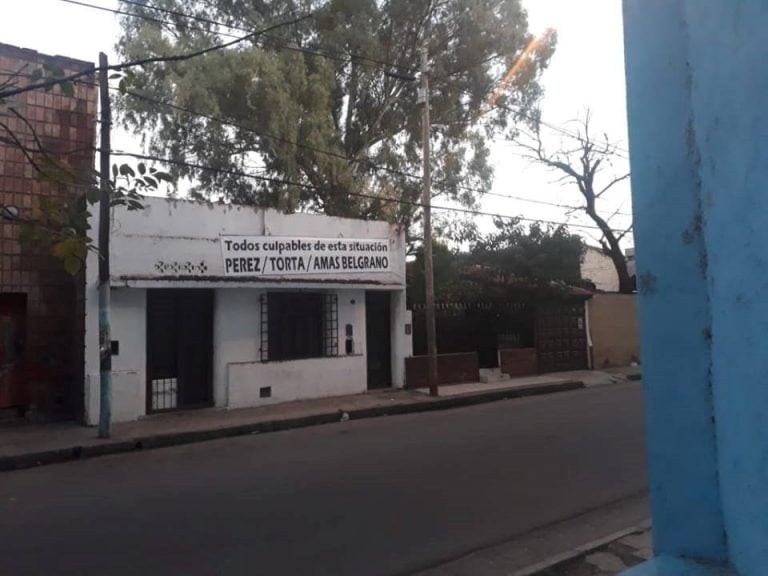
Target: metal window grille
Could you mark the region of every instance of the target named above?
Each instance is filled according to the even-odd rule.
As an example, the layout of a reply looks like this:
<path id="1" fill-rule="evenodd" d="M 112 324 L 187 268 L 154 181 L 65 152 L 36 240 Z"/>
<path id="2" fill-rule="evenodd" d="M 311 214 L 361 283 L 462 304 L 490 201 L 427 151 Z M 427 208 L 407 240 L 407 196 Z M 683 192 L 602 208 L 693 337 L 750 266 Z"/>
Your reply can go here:
<path id="1" fill-rule="evenodd" d="M 178 399 L 178 389 L 177 378 L 152 379 L 152 411 L 158 411 L 174 409 L 177 407 Z"/>
<path id="2" fill-rule="evenodd" d="M 338 356 L 339 352 L 338 323 L 338 298 L 336 294 L 325 294 L 324 301 L 323 319 L 324 329 L 323 335 L 324 343 L 324 356 L 329 357 Z"/>
<path id="3" fill-rule="evenodd" d="M 267 362 L 269 359 L 269 322 L 268 301 L 268 297 L 267 293 L 262 293 L 260 297 L 260 358 L 261 362 Z"/>
<path id="4" fill-rule="evenodd" d="M 260 296 L 260 362 L 290 359 L 291 353 L 285 354 L 285 343 L 283 339 L 290 325 L 297 329 L 295 324 L 286 324 L 286 322 L 295 323 L 297 319 L 282 315 L 286 313 L 285 295 L 281 294 L 281 305 L 270 311 L 269 295 L 265 293 Z M 334 357 L 339 356 L 339 344 L 338 325 L 339 321 L 338 304 L 338 296 L 334 294 L 322 294 L 322 310 L 316 308 L 315 318 L 318 331 L 317 336 L 323 338 L 316 350 L 315 356 Z M 276 345 L 279 344 L 275 357 L 271 359 L 270 350 L 270 338 L 276 338 Z M 303 320 L 304 326 L 301 330 L 311 330 L 311 314 Z M 270 326 L 277 331 L 271 335 Z M 275 314 L 282 317 L 270 318 Z M 292 337 L 288 336 L 289 343 Z"/>

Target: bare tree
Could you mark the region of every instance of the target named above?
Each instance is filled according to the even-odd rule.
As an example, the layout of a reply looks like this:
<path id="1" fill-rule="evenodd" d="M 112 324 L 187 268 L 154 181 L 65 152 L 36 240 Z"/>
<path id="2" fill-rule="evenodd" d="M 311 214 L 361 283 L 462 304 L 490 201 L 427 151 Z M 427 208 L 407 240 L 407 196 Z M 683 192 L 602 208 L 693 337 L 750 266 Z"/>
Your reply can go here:
<path id="1" fill-rule="evenodd" d="M 598 210 L 598 203 L 602 196 L 616 185 L 630 177 L 628 172 L 617 175 L 613 169 L 614 160 L 620 155 L 617 145 L 609 140 L 607 135 L 603 134 L 601 138 L 594 138 L 590 131 L 590 114 L 588 110 L 583 119 L 575 121 L 578 125 L 575 132 L 561 130 L 564 138 L 558 150 L 548 151 L 542 140 L 541 133 L 542 123 L 540 117 L 532 118 L 533 133 L 519 131 L 513 141 L 524 150 L 524 156 L 533 162 L 541 165 L 560 173 L 559 182 L 576 185 L 584 202 L 572 209 L 583 211 L 590 217 L 600 231 L 601 236 L 599 240 L 603 253 L 611 259 L 617 273 L 620 293 L 633 293 L 634 283 L 629 273 L 626 258 L 620 244 L 623 238 L 632 230 L 632 225 L 623 230 L 615 230 L 610 223 L 611 219 L 618 214 L 618 210 L 606 217 Z"/>

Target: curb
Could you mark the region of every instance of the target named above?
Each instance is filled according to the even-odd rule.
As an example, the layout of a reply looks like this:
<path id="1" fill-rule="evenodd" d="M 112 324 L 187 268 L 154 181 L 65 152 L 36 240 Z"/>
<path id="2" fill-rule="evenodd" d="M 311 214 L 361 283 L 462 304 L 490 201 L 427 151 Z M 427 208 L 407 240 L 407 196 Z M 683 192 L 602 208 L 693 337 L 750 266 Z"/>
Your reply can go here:
<path id="1" fill-rule="evenodd" d="M 151 435 L 84 446 L 80 445 L 31 453 L 0 457 L 0 472 L 4 472 L 101 456 L 194 443 L 253 434 L 267 433 L 340 422 L 339 410 L 331 412 L 280 420 L 266 421 L 209 429 Z M 411 404 L 366 408 L 347 411 L 350 420 L 428 412 L 464 407 L 510 399 L 583 389 L 586 385 L 581 381 L 564 381 L 558 383 L 542 385 L 538 384 L 510 389 L 498 390 L 476 394 L 472 393 Z"/>
<path id="2" fill-rule="evenodd" d="M 545 570 L 553 568 L 563 563 L 587 554 L 622 538 L 626 536 L 647 530 L 651 527 L 651 521 L 648 520 L 637 525 L 615 532 L 599 539 L 594 540 L 585 544 L 563 553 L 555 555 L 543 561 L 517 571 L 512 574 L 512 576 L 534 576 Z"/>

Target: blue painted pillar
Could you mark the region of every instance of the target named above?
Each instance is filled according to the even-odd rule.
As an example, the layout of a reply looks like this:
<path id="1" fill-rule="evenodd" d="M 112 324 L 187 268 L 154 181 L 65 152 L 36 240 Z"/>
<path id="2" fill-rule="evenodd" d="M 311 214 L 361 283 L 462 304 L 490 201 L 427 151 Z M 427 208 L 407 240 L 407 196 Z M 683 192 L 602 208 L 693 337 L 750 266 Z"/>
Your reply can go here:
<path id="1" fill-rule="evenodd" d="M 768 39 L 768 1 L 757 0 L 624 0 L 625 39 L 633 194 L 648 433 L 654 537 L 657 559 L 631 574 L 713 574 L 705 565 L 729 564 L 742 576 L 768 575 Z"/>

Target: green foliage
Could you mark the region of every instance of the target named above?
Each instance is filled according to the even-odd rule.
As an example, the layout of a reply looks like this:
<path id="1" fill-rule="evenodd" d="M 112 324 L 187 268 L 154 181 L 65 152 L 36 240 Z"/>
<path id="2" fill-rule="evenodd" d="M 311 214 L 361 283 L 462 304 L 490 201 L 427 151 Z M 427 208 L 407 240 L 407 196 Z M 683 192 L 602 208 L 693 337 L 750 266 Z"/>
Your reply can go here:
<path id="1" fill-rule="evenodd" d="M 62 262 L 66 271 L 75 275 L 83 268 L 89 251 L 98 251 L 96 244 L 89 236 L 89 219 L 101 198 L 101 184 L 98 173 L 93 172 L 85 176 L 75 174 L 67 164 L 49 158 L 40 174 L 41 180 L 67 186 L 84 188 L 85 192 L 72 202 L 41 196 L 37 200 L 30 217 L 20 221 L 21 229 L 20 241 L 23 247 L 43 251 L 48 251 Z M 112 179 L 105 183 L 111 208 L 123 206 L 130 210 L 143 210 L 142 195 L 157 190 L 160 180 L 169 181 L 171 175 L 140 163 L 139 174 L 128 164 L 114 164 L 112 168 Z"/>
<path id="2" fill-rule="evenodd" d="M 540 223 L 533 223 L 527 228 L 514 220 L 495 218 L 496 231 L 481 238 L 472 249 L 472 260 L 484 270 L 486 274 L 494 277 L 502 284 L 521 283 L 549 284 L 560 283 L 571 285 L 580 285 L 581 279 L 580 266 L 584 251 L 584 244 L 580 236 L 570 234 L 566 226 L 551 226 L 545 229 Z"/>
<path id="3" fill-rule="evenodd" d="M 447 245 L 440 242 L 433 242 L 433 268 L 436 297 L 438 301 L 453 301 L 465 299 L 472 288 L 464 276 L 465 268 L 469 263 L 468 253 L 453 252 Z M 415 260 L 408 264 L 407 277 L 407 295 L 410 302 L 425 302 L 425 282 L 423 249 L 418 249 Z"/>
<path id="4" fill-rule="evenodd" d="M 508 106 L 529 110 L 542 94 L 537 79 L 550 58 L 556 40 L 553 35 L 524 56 L 524 64 L 492 107 L 488 105 L 501 77 L 519 58 L 531 40 L 521 0 L 448 0 L 437 3 L 426 0 L 276 0 L 270 3 L 247 0 L 154 0 L 153 5 L 252 30 L 280 21 L 288 14 L 317 10 L 315 17 L 245 45 L 188 61 L 146 66 L 119 80 L 124 94 L 117 105 L 125 124 L 142 136 L 152 153 L 222 169 L 218 174 L 176 165 L 173 175 L 199 177 L 194 194 L 293 211 L 303 208 L 338 215 L 412 222 L 417 208 L 395 200 L 419 201 L 421 180 L 394 172 L 421 174 L 421 108 L 417 101 L 417 74 L 421 44 L 427 37 L 431 59 L 434 185 L 442 197 L 471 207 L 477 199 L 458 185 L 487 188 L 492 177 L 486 139 L 507 128 L 514 116 Z M 209 46 L 220 40 L 215 26 L 198 21 L 188 27 L 181 20 L 172 34 L 154 22 L 125 16 L 118 48 L 123 59 L 187 52 Z M 130 96 L 133 92 L 235 123 L 236 128 Z M 225 171 L 250 171 L 257 164 L 260 175 L 300 184 L 260 182 Z M 122 9 L 149 15 L 149 8 L 131 5 Z M 327 58 L 289 49 L 285 46 L 325 53 Z M 374 199 L 354 195 L 374 195 Z"/>
<path id="5" fill-rule="evenodd" d="M 62 261 L 65 270 L 71 274 L 76 274 L 83 268 L 88 252 L 97 249 L 88 235 L 91 207 L 99 202 L 103 188 L 106 193 L 111 207 L 124 206 L 129 210 L 143 210 L 142 194 L 157 190 L 161 181 L 172 182 L 172 176 L 153 167 L 148 168 L 142 162 L 138 166 L 139 175 L 129 164 L 113 165 L 111 180 L 102 182 L 97 172 L 79 173 L 64 159 L 54 156 L 45 148 L 31 123 L 16 108 L 13 102 L 0 98 L 0 127 L 5 135 L 0 137 L 0 144 L 12 146 L 21 151 L 27 161 L 35 169 L 38 180 L 69 189 L 85 190 L 81 195 L 69 194 L 75 200 L 63 200 L 40 195 L 35 198 L 32 213 L 17 219 L 21 228 L 20 241 L 22 247 L 48 252 Z M 44 63 L 29 74 L 29 83 L 66 77 L 65 71 L 56 64 Z M 25 143 L 30 138 L 20 139 L 2 118 L 7 116 L 17 118 L 31 134 L 32 146 Z M 0 90 L 7 90 L 17 86 L 17 80 L 26 70 L 26 65 L 0 82 Z M 74 97 L 74 86 L 70 81 L 56 84 L 64 96 Z M 52 85 L 45 88 L 48 92 L 53 89 Z"/>
<path id="6" fill-rule="evenodd" d="M 433 265 L 437 300 L 442 302 L 459 301 L 471 302 L 526 297 L 544 297 L 555 292 L 584 284 L 580 274 L 580 266 L 584 250 L 583 240 L 578 236 L 570 234 L 564 226 L 545 228 L 535 223 L 526 228 L 519 221 L 495 219 L 495 232 L 478 237 L 467 251 L 451 251 L 445 244 L 435 243 L 433 247 Z M 410 302 L 424 302 L 424 275 L 423 252 L 418 250 L 415 260 L 408 265 L 408 294 Z"/>
<path id="7" fill-rule="evenodd" d="M 54 80 L 64 78 L 66 75 L 65 71 L 55 63 L 45 62 L 39 68 L 35 68 L 30 74 L 29 79 L 30 83 L 35 83 L 46 80 Z M 63 96 L 74 97 L 75 94 L 74 85 L 71 81 L 63 81 L 55 85 L 51 85 L 44 88 L 47 93 L 58 87 Z"/>

